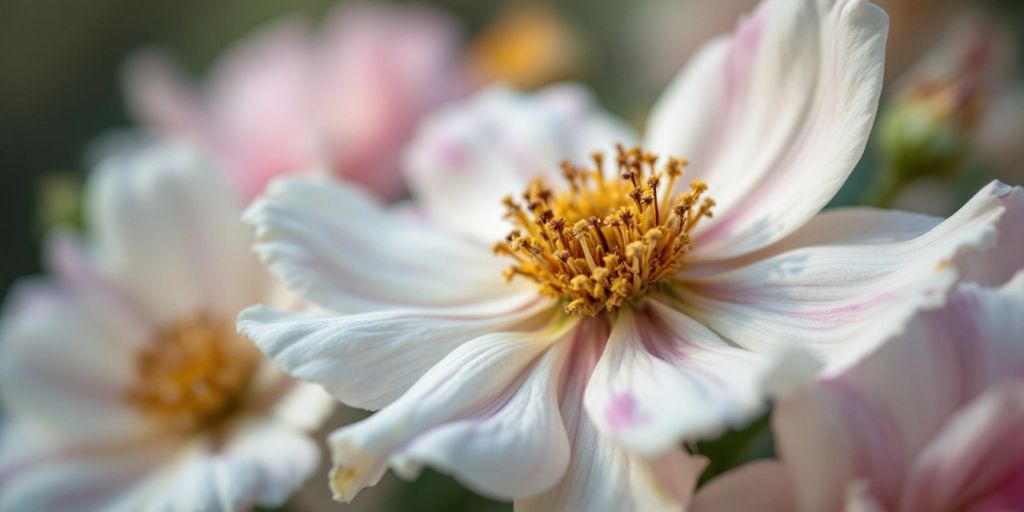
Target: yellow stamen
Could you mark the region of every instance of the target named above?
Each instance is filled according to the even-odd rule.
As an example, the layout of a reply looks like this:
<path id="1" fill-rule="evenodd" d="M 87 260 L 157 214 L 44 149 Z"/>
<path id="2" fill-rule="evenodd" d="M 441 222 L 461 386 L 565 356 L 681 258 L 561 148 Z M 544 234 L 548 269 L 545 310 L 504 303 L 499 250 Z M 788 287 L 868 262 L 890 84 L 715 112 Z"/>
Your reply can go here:
<path id="1" fill-rule="evenodd" d="M 712 216 L 713 200 L 704 196 L 708 186 L 702 181 L 693 181 L 688 191 L 679 194 L 674 188 L 687 163 L 684 159 L 670 158 L 661 172 L 656 170 L 657 156 L 641 149 L 618 146 L 615 162 L 619 179 L 606 179 L 604 175 L 604 156 L 600 152 L 593 155 L 593 168 L 579 168 L 563 162 L 562 173 L 569 186 L 557 195 L 541 180 L 533 180 L 523 195 L 523 206 L 510 197 L 505 200 L 506 216 L 517 228 L 495 246 L 495 253 L 511 256 L 517 262 L 504 272 L 507 279 L 522 276 L 537 282 L 540 293 L 564 300 L 566 312 L 594 316 L 604 311 L 613 311 L 626 302 L 642 294 L 652 286 L 670 278 L 682 260 L 690 244 L 690 233 L 703 218 Z"/>
<path id="2" fill-rule="evenodd" d="M 248 386 L 259 360 L 259 356 L 254 347 L 235 333 L 233 323 L 229 318 L 217 319 L 200 314 L 157 331 L 154 340 L 138 354 L 136 362 L 136 378 L 134 386 L 125 392 L 123 399 L 170 430 L 180 432 L 190 432 L 221 420 L 236 406 L 244 390 Z"/>

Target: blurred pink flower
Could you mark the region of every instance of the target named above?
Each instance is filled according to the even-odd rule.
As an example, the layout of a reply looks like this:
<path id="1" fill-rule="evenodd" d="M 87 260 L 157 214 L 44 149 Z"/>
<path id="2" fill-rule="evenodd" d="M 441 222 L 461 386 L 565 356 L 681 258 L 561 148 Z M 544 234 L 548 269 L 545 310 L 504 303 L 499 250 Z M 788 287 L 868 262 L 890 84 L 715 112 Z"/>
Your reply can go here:
<path id="1" fill-rule="evenodd" d="M 406 143 L 417 120 L 428 111 L 468 90 L 468 81 L 462 66 L 460 32 L 454 21 L 428 8 L 354 4 L 340 7 L 328 15 L 317 36 L 301 18 L 283 18 L 246 38 L 218 60 L 201 91 L 191 87 L 164 55 L 152 51 L 130 60 L 125 75 L 130 108 L 140 123 L 159 137 L 184 137 L 197 141 L 227 168 L 247 199 L 259 195 L 268 181 L 282 174 L 321 169 L 365 187 L 382 199 L 395 199 L 404 189 L 397 167 L 402 144 Z"/>
<path id="2" fill-rule="evenodd" d="M 1024 510 L 1024 407 L 1024 260 L 1024 189 L 1016 188 L 1003 198 L 1009 209 L 1000 223 L 1005 226 L 993 252 L 975 254 L 962 264 L 969 282 L 958 286 L 941 309 L 919 313 L 903 330 L 853 367 L 778 402 L 772 422 L 781 463 L 761 462 L 738 468 L 713 481 L 697 495 L 695 509 L 704 512 L 736 510 L 742 499 L 761 504 L 759 510 L 934 512 Z"/>
<path id="3" fill-rule="evenodd" d="M 315 386 L 294 381 L 279 371 L 234 330 L 234 316 L 241 307 L 257 299 L 280 303 L 273 282 L 249 250 L 249 234 L 239 219 L 241 206 L 227 179 L 190 149 L 162 147 L 106 161 L 88 181 L 88 222 L 93 235 L 87 240 L 57 234 L 48 252 L 53 275 L 24 283 L 6 306 L 0 330 L 0 404 L 4 418 L 0 430 L 0 511 L 44 510 L 76 512 L 94 510 L 237 510 L 258 505 L 279 507 L 317 467 L 320 451 L 308 435 L 333 408 L 333 401 Z"/>

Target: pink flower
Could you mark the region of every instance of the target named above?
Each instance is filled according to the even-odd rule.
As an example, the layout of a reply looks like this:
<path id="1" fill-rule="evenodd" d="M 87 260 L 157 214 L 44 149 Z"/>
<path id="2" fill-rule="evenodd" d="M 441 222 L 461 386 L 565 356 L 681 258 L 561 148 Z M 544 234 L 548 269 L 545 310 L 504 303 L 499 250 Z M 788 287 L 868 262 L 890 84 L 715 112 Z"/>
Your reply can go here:
<path id="1" fill-rule="evenodd" d="M 1018 188 L 1005 199 L 1010 209 L 1002 221 L 1011 228 L 1003 231 L 995 252 L 984 258 L 978 253 L 965 263 L 967 277 L 985 284 L 959 284 L 942 309 L 919 313 L 906 328 L 856 365 L 778 402 L 773 429 L 782 463 L 762 462 L 739 468 L 710 483 L 696 498 L 697 511 L 738 510 L 737 492 L 766 510 L 834 511 L 847 510 L 919 512 L 1020 510 L 1024 505 L 1024 397 L 1024 270 L 1024 193 Z M 1019 272 L 1006 283 L 1010 264 Z"/>
<path id="2" fill-rule="evenodd" d="M 269 180 L 283 174 L 321 168 L 369 189 L 380 198 L 393 199 L 404 188 L 398 170 L 398 157 L 417 120 L 428 111 L 465 90 L 467 83 L 461 66 L 459 31 L 450 19 L 426 8 L 388 7 L 366 4 L 341 7 L 328 16 L 319 35 L 314 35 L 303 19 L 289 18 L 275 22 L 240 43 L 217 62 L 203 91 L 196 91 L 160 53 L 145 54 L 131 61 L 126 70 L 126 84 L 131 109 L 140 123 L 160 137 L 184 137 L 197 141 L 227 168 L 247 199 L 258 195 Z"/>

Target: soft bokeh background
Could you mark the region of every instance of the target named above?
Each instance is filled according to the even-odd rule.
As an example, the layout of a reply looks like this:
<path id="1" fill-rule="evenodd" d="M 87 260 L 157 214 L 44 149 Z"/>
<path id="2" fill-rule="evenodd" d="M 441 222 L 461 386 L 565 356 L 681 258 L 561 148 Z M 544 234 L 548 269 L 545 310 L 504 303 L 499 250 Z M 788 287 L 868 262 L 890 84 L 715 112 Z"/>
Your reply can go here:
<path id="1" fill-rule="evenodd" d="M 0 189 L 0 248 L 0 291 L 3 295 L 16 278 L 39 271 L 39 241 L 44 227 L 56 220 L 75 220 L 76 187 L 87 167 L 89 145 L 100 135 L 129 124 L 120 86 L 120 69 L 125 58 L 138 49 L 155 46 L 166 49 L 187 69 L 199 77 L 222 50 L 251 30 L 285 13 L 299 13 L 315 18 L 337 3 L 329 0 L 157 0 L 0 0 L 0 164 L 3 180 Z M 652 100 L 699 43 L 731 27 L 737 14 L 757 3 L 753 0 L 565 0 L 547 3 L 492 0 L 437 0 L 431 3 L 453 14 L 463 24 L 470 54 L 482 69 L 528 86 L 558 79 L 577 79 L 594 88 L 607 107 L 628 119 L 641 122 Z M 1008 60 L 999 80 L 1022 91 L 1019 69 L 1024 55 L 1024 0 L 874 0 L 888 10 L 892 19 L 886 78 L 895 84 L 925 51 L 971 12 L 985 11 L 1001 32 Z M 508 507 L 470 495 L 441 475 L 427 473 L 414 485 L 398 485 L 391 479 L 358 499 L 362 510 L 504 510 Z M 1005 169 L 988 169 L 972 178 L 922 188 L 905 202 L 926 211 L 961 186 L 967 189 L 995 174 L 1005 178 Z M 861 200 L 878 165 L 878 144 L 873 142 L 863 164 L 837 201 L 850 204 Z M 726 452 L 729 457 L 745 457 L 768 450 L 756 427 L 706 449 Z M 1008 98 L 1006 128 L 995 128 L 998 136 L 1024 148 L 1024 125 L 1014 112 L 1024 101 L 1024 92 Z M 313 491 L 296 497 L 293 509 L 317 508 L 327 501 L 325 481 L 317 479 Z M 986 165 L 1014 166 L 1012 161 Z"/>

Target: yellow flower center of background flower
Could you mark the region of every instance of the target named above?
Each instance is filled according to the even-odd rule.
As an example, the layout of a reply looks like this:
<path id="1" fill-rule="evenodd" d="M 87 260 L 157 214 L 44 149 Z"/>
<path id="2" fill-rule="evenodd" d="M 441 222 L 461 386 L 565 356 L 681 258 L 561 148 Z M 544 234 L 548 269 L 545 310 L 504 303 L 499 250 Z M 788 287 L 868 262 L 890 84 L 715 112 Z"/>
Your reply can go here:
<path id="1" fill-rule="evenodd" d="M 702 181 L 693 181 L 687 192 L 677 192 L 675 188 L 687 161 L 670 157 L 660 172 L 656 170 L 657 156 L 637 148 L 625 149 L 619 145 L 616 158 L 617 176 L 605 177 L 603 153 L 594 153 L 594 166 L 591 170 L 562 163 L 563 174 L 569 188 L 556 194 L 540 179 L 534 180 L 523 194 L 521 203 L 508 196 L 504 201 L 508 218 L 517 226 L 505 239 L 494 246 L 495 253 L 509 255 L 517 261 L 504 272 L 508 281 L 518 275 L 535 281 L 543 295 L 563 299 L 565 312 L 594 316 L 603 311 L 614 311 L 624 303 L 672 276 L 690 245 L 690 233 L 703 217 L 711 217 L 714 201 L 704 196 L 708 186 Z"/>
<path id="2" fill-rule="evenodd" d="M 223 419 L 237 406 L 245 388 L 249 385 L 259 361 L 259 356 L 254 347 L 236 334 L 231 319 L 219 319 L 200 314 L 157 331 L 155 339 L 137 356 L 135 385 L 125 393 L 124 399 L 161 424 L 174 431 L 187 432 L 202 428 Z"/>

